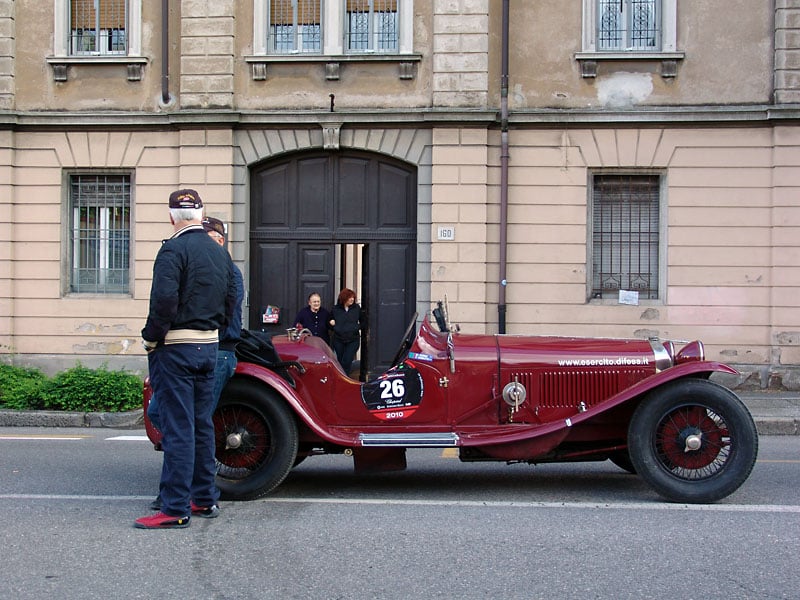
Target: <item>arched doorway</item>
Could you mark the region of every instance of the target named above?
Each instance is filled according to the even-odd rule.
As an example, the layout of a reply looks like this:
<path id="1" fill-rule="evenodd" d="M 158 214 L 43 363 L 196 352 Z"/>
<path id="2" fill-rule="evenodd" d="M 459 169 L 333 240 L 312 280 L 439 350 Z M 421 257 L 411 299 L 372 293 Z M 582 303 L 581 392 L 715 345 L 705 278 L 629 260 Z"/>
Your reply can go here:
<path id="1" fill-rule="evenodd" d="M 250 327 L 280 334 L 293 325 L 295 313 L 305 305 L 310 292 L 320 292 L 325 307 L 331 309 L 341 287 L 354 287 L 367 317 L 361 347 L 361 375 L 366 378 L 387 368 L 414 311 L 416 300 L 416 168 L 400 161 L 366 152 L 327 152 L 315 151 L 289 155 L 251 167 L 250 270 Z M 277 323 L 263 323 L 263 313 L 268 305 L 280 307 L 280 318 Z"/>

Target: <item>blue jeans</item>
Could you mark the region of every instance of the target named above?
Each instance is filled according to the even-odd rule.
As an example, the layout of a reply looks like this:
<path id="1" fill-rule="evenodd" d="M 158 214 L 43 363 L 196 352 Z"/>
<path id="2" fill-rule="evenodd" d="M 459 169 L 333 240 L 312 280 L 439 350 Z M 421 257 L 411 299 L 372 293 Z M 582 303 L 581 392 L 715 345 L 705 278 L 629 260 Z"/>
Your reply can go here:
<path id="1" fill-rule="evenodd" d="M 234 373 L 238 362 L 234 351 L 218 350 L 215 369 L 214 394 L 214 408 L 215 410 L 220 398 L 222 390 Z M 148 405 L 147 415 L 152 424 L 161 431 L 159 409 L 154 390 Z"/>
<path id="2" fill-rule="evenodd" d="M 202 507 L 218 503 L 219 491 L 216 486 L 215 439 L 212 417 L 216 403 L 214 397 L 214 373 L 217 351 L 217 344 L 174 344 L 160 347 L 148 354 L 149 372 L 154 391 L 158 396 L 158 421 L 162 434 L 163 464 L 159 492 L 162 502 L 162 513 L 174 516 L 186 516 L 190 514 L 191 500 Z"/>

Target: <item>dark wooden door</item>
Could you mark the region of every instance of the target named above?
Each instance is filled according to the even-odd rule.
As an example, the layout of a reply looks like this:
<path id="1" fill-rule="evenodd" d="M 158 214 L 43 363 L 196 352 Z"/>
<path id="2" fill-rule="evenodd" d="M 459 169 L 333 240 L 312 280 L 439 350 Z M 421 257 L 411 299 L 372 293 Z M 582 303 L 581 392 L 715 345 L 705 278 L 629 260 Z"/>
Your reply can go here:
<path id="1" fill-rule="evenodd" d="M 343 244 L 361 244 L 364 250 L 361 303 L 367 320 L 362 347 L 362 372 L 369 376 L 384 370 L 394 355 L 403 332 L 415 310 L 416 272 L 416 173 L 414 167 L 382 156 L 359 152 L 343 153 L 310 152 L 293 155 L 256 166 L 251 170 L 250 291 L 250 327 L 278 333 L 292 326 L 295 313 L 305 305 L 310 292 L 319 292 L 327 309 L 335 303 L 341 284 L 337 279 L 336 248 Z M 263 311 L 269 305 L 280 307 L 280 320 L 274 324 L 263 324 Z"/>

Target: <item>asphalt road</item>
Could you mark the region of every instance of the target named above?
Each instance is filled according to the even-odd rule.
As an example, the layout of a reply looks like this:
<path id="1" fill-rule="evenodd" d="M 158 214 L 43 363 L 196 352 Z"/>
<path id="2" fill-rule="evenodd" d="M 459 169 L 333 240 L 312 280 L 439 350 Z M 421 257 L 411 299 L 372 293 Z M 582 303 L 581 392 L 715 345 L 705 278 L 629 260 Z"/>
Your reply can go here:
<path id="1" fill-rule="evenodd" d="M 428 598 L 498 599 L 571 598 L 797 598 L 800 587 L 797 558 L 800 554 L 800 436 L 764 436 L 754 473 L 738 492 L 717 504 L 693 506 L 664 503 L 637 477 L 625 473 L 610 463 L 536 466 L 486 463 L 463 464 L 439 450 L 409 450 L 407 472 L 356 476 L 347 457 L 312 457 L 297 467 L 276 493 L 260 501 L 224 503 L 222 516 L 215 520 L 194 519 L 189 530 L 145 531 L 131 527 L 156 492 L 161 459 L 139 430 L 16 428 L 0 429 L 0 497 L 4 508 L 0 539 L 0 598 L 385 599 Z"/>

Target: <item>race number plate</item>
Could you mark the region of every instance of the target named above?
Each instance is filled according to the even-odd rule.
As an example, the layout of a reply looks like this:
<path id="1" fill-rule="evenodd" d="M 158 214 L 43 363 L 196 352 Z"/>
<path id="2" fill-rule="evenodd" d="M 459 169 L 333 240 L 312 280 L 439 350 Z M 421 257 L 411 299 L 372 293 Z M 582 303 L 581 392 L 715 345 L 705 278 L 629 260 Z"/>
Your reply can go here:
<path id="1" fill-rule="evenodd" d="M 362 399 L 370 413 L 381 420 L 390 421 L 406 419 L 415 413 L 421 402 L 423 394 L 423 384 L 421 375 L 413 366 L 406 362 L 386 372 L 378 379 L 366 383 L 361 387 Z"/>

